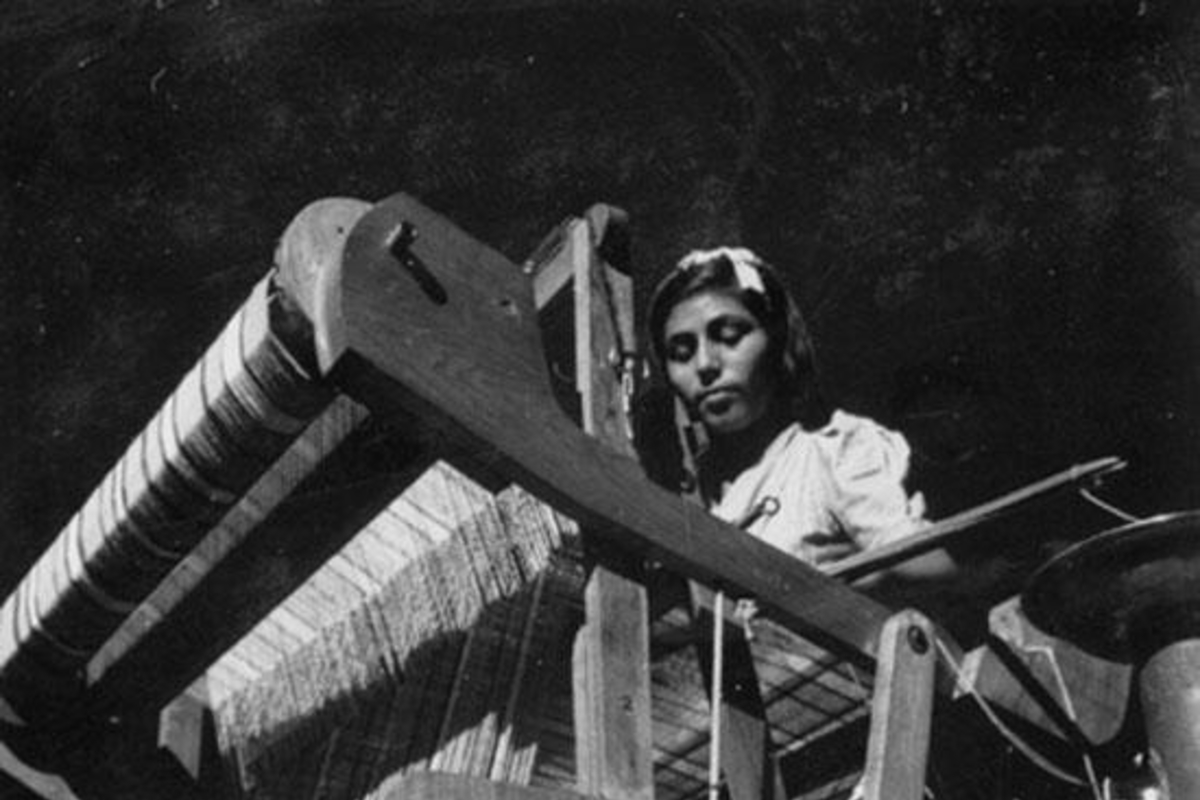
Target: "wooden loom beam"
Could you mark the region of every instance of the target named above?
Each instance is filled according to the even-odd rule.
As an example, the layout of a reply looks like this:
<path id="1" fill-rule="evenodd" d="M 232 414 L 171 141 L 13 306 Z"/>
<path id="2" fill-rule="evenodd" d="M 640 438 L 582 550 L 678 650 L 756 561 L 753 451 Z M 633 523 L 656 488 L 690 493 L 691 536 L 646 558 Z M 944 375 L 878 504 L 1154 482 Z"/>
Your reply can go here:
<path id="1" fill-rule="evenodd" d="M 286 497 L 312 471 L 323 452 L 296 452 L 297 444 L 330 413 L 336 394 L 317 374 L 305 317 L 291 312 L 271 275 L 262 281 L 170 397 L 0 608 L 0 692 L 24 721 L 40 727 L 68 726 L 92 705 L 82 699 L 108 659 L 101 654 L 115 638 L 127 644 L 139 633 L 129 622 L 141 613 L 140 627 L 163 614 Z M 325 204 L 330 237 L 323 247 L 340 254 L 340 243 L 368 203 Z M 273 466 L 288 461 L 282 472 Z M 343 427 L 331 436 L 346 435 Z"/>
<path id="2" fill-rule="evenodd" d="M 262 479 L 268 498 L 282 491 L 270 484 L 287 485 L 286 497 L 254 524 L 253 534 L 235 542 L 222 541 L 221 530 L 215 530 L 188 557 L 185 562 L 90 660 L 84 705 L 91 714 L 156 710 L 181 691 L 319 568 L 359 530 L 426 470 L 438 455 L 423 445 L 404 422 L 395 418 L 385 431 L 367 423 L 367 411 L 339 396 Z M 293 312 L 286 325 L 308 326 L 304 311 L 327 277 L 328 265 L 340 259 L 345 236 L 369 205 L 357 200 L 331 199 L 312 204 L 295 218 L 280 238 L 274 273 L 282 301 Z M 390 458 L 385 471 L 364 468 L 360 462 L 364 452 L 377 452 L 385 435 Z M 258 505 L 253 488 L 241 501 L 248 508 Z"/>

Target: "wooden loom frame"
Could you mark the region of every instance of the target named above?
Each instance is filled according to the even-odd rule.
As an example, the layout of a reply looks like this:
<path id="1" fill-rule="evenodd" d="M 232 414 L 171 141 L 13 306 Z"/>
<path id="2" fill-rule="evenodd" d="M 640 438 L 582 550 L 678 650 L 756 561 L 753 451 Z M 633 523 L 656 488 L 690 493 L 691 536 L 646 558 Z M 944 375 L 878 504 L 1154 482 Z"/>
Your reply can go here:
<path id="1" fill-rule="evenodd" d="M 878 692 L 867 790 L 878 796 L 881 786 L 917 785 L 924 763 L 892 750 L 897 728 L 927 738 L 933 662 L 913 646 L 912 630 L 933 637 L 931 625 L 906 613 L 894 618 L 887 609 L 798 561 L 779 558 L 777 551 L 644 482 L 621 435 L 620 393 L 613 391 L 610 366 L 632 340 L 627 277 L 594 259 L 590 223 L 578 220 L 566 230 L 568 258 L 542 281 L 562 288 L 572 277 L 577 311 L 577 361 L 585 434 L 549 402 L 530 282 L 511 264 L 411 198 L 399 194 L 373 206 L 357 201 L 324 201 L 299 216 L 284 237 L 284 290 L 311 324 L 322 374 L 332 385 L 363 403 L 373 414 L 399 417 L 416 428 L 435 430 L 466 470 L 485 477 L 510 476 L 580 520 L 589 536 L 609 543 L 620 556 L 594 570 L 587 594 L 588 618 L 576 655 L 577 718 L 587 757 L 579 759 L 579 790 L 589 796 L 640 800 L 651 797 L 648 680 L 645 675 L 646 597 L 636 575 L 639 561 L 660 561 L 689 577 L 760 599 L 771 617 L 860 663 L 880 659 L 884 690 Z M 86 707 L 107 708 L 125 701 L 141 675 L 151 670 L 197 658 L 195 649 L 174 646 L 168 624 L 114 656 L 88 688 Z M 359 488 L 361 515 L 394 494 L 411 476 Z M 501 404 L 500 424 L 478 412 L 487 403 Z M 193 612 L 212 589 L 202 584 L 191 597 Z M 336 536 L 310 556 L 314 564 L 337 543 Z M 255 568 L 252 554 L 233 559 L 245 570 Z M 621 641 L 625 654 L 600 643 Z M 463 783 L 461 797 L 478 796 Z M 536 429 L 540 442 L 524 436 Z"/>

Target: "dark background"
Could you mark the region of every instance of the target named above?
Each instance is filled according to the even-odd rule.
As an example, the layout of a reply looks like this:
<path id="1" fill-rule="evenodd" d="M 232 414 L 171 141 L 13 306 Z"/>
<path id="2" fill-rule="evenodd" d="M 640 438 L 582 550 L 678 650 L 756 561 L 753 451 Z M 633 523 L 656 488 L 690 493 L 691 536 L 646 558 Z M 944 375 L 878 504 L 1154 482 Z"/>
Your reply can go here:
<path id="1" fill-rule="evenodd" d="M 46 1 L 8 3 L 0 11 L 0 589 L 7 592 L 78 507 L 270 266 L 275 239 L 305 203 L 333 194 L 372 199 L 407 190 L 519 264 L 556 223 L 600 200 L 626 208 L 633 222 L 635 276 L 643 297 L 656 277 L 689 248 L 720 243 L 745 243 L 784 270 L 814 328 L 825 391 L 836 404 L 902 429 L 914 444 L 914 481 L 938 518 L 1099 455 L 1121 455 L 1130 467 L 1101 490 L 1106 498 L 1138 516 L 1200 506 L 1200 205 L 1199 17 L 1182 2 L 939 2 L 935 0 L 687 3 L 325 1 Z M 989 537 L 980 554 L 1070 539 L 1116 524 L 1114 519 L 1069 496 L 1013 519 L 1014 545 Z"/>

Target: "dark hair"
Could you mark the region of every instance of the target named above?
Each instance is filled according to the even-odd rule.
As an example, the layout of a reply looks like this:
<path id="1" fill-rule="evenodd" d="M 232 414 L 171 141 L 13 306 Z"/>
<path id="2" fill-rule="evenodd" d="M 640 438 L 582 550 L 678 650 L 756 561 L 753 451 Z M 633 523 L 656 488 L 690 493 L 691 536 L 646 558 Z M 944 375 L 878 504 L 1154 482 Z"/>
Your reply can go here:
<path id="1" fill-rule="evenodd" d="M 808 428 L 818 427 L 827 421 L 829 414 L 822 400 L 817 386 L 815 356 L 808 328 L 796 302 L 773 267 L 747 249 L 723 248 L 691 252 L 656 286 L 649 304 L 648 325 L 652 351 L 659 366 L 665 373 L 665 325 L 672 309 L 687 298 L 712 290 L 735 291 L 745 306 L 765 328 L 779 375 L 781 391 L 791 402 L 793 417 Z"/>

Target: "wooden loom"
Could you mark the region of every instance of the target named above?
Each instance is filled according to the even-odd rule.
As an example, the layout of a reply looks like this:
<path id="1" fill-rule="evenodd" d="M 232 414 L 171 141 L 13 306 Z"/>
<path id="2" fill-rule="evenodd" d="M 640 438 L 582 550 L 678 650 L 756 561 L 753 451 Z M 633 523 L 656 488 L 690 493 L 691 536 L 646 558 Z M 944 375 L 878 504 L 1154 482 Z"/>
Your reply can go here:
<path id="1" fill-rule="evenodd" d="M 325 200 L 302 211 L 282 238 L 275 278 L 262 282 L 235 319 L 0 610 L 0 689 L 14 722 L 36 730 L 60 730 L 79 718 L 138 703 L 161 706 L 228 645 L 238 626 L 197 643 L 181 633 L 181 620 L 197 621 L 212 608 L 241 608 L 248 619 L 266 612 L 285 591 L 251 580 L 270 553 L 272 540 L 303 519 L 324 529 L 299 558 L 310 570 L 439 455 L 487 481 L 514 479 L 572 516 L 614 556 L 595 570 L 587 593 L 588 617 L 577 651 L 578 791 L 555 795 L 650 798 L 647 600 L 636 566 L 650 560 L 703 583 L 759 599 L 772 619 L 852 659 L 880 664 L 866 785 L 869 797 L 920 797 L 934 681 L 934 627 L 918 615 L 891 611 L 648 483 L 628 450 L 621 399 L 606 371 L 632 349 L 627 280 L 591 257 L 597 221 L 568 230 L 573 256 L 541 276 L 537 291 L 519 269 L 410 198 L 399 195 L 374 205 L 352 200 Z M 359 437 L 367 418 L 385 418 L 417 445 L 403 469 L 342 486 L 337 519 L 320 500 L 284 504 L 291 491 L 331 470 L 327 462 L 366 444 Z M 575 288 L 582 429 L 560 409 L 551 390 L 536 322 L 538 302 L 570 282 Z M 763 796 L 775 786 L 752 719 L 730 708 L 727 724 L 736 729 L 723 764 L 735 797 Z M 394 786 L 394 797 L 448 797 L 447 783 L 462 798 L 544 796 L 520 787 L 477 785 L 449 777 L 421 776 Z M 983 654 L 975 654 L 978 675 L 991 677 L 991 694 L 1013 698 L 1013 680 Z M 1026 707 L 1025 714 L 1050 729 L 1055 724 L 1045 711 Z M 178 674 L 145 693 L 146 675 Z"/>

